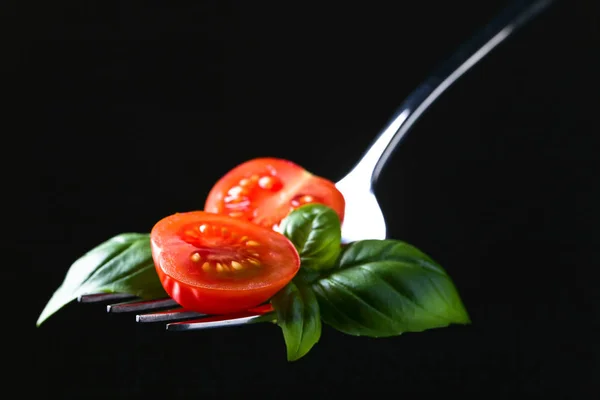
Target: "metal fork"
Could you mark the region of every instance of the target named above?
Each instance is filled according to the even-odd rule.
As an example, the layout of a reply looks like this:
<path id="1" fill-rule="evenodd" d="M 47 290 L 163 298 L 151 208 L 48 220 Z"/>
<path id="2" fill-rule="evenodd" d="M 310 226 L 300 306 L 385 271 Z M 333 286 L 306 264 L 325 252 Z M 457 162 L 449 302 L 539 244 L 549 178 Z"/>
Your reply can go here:
<path id="1" fill-rule="evenodd" d="M 381 171 L 404 136 L 428 107 L 459 78 L 516 30 L 549 6 L 555 0 L 538 0 L 536 1 L 517 1 L 503 11 L 477 34 L 464 44 L 436 71 L 410 94 L 359 161 L 347 175 L 337 182 L 336 186 L 344 196 L 346 201 L 345 219 L 342 228 L 342 236 L 344 243 L 366 239 L 386 239 L 386 226 L 384 217 L 375 195 L 374 188 Z M 244 312 L 222 316 L 209 316 L 183 309 L 171 298 L 148 301 L 140 301 L 132 296 L 118 293 L 81 295 L 77 300 L 82 303 L 108 302 L 107 311 L 111 313 L 135 313 L 137 322 L 168 322 L 166 328 L 170 331 L 183 331 L 241 325 L 261 321 L 275 321 L 274 311 L 270 305 L 266 304 Z"/>

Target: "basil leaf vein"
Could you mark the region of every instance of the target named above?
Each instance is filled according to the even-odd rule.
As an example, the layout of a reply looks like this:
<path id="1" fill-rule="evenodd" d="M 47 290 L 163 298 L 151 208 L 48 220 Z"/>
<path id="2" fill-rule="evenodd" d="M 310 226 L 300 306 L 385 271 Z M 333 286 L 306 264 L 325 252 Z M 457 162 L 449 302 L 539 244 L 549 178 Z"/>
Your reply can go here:
<path id="1" fill-rule="evenodd" d="M 80 295 L 84 294 L 105 292 L 110 293 L 127 293 L 146 300 L 167 297 L 156 272 L 152 257 L 149 234 L 131 233 L 125 233 L 116 236 L 100 244 L 82 256 L 72 264 L 59 288 L 55 291 L 38 318 L 35 326 L 39 326 L 52 315 Z"/>
<path id="2" fill-rule="evenodd" d="M 452 281 L 442 267 L 418 249 L 404 242 L 393 240 L 365 240 L 349 244 L 342 253 L 338 267 L 328 271 L 311 284 L 318 300 L 323 321 L 342 332 L 359 336 L 383 337 L 447 326 L 451 324 L 467 324 L 471 321 Z"/>
<path id="3" fill-rule="evenodd" d="M 286 345 L 288 361 L 294 361 L 299 359 L 308 353 L 315 344 L 319 341 L 321 333 L 321 321 L 319 307 L 316 297 L 312 289 L 301 281 L 292 281 L 272 298 L 271 302 L 275 310 L 277 317 L 277 323 L 282 329 Z"/>
<path id="4" fill-rule="evenodd" d="M 291 212 L 281 223 L 281 231 L 295 246 L 300 256 L 302 268 L 319 271 L 333 268 L 341 252 L 341 229 L 339 217 L 333 209 L 321 204 L 314 203 L 302 206 Z"/>

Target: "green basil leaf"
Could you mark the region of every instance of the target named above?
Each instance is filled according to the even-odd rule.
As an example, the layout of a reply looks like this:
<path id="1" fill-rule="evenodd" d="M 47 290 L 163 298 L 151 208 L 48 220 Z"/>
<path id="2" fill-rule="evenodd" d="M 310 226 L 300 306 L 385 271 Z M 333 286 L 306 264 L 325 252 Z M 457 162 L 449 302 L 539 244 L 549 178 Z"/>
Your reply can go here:
<path id="1" fill-rule="evenodd" d="M 334 210 L 324 205 L 314 203 L 302 206 L 290 213 L 281 223 L 281 232 L 293 242 L 300 255 L 302 268 L 315 270 L 325 270 L 334 266 L 341 251 L 341 226 L 339 217 Z"/>
<path id="2" fill-rule="evenodd" d="M 319 341 L 321 333 L 321 322 L 318 302 L 311 288 L 300 281 L 296 282 L 292 281 L 272 298 L 271 302 L 276 312 L 277 318 L 277 324 L 282 328 L 287 350 L 287 357 L 288 361 L 294 361 L 299 359 L 308 353 L 313 346 Z"/>
<path id="3" fill-rule="evenodd" d="M 445 327 L 453 323 L 460 324 L 471 323 L 468 314 L 450 277 L 436 262 L 414 247 L 406 243 L 393 240 L 365 240 L 349 244 L 342 253 L 338 267 L 311 284 L 319 302 L 321 315 L 324 322 L 344 333 L 360 336 L 382 337 L 398 335 L 404 332 L 417 332 L 433 328 Z"/>
<path id="4" fill-rule="evenodd" d="M 99 245 L 74 262 L 68 271 L 63 282 L 53 295 L 37 320 L 36 325 L 40 326 L 46 319 L 70 302 L 83 294 L 107 292 L 126 293 L 148 299 L 167 297 L 156 272 L 151 253 L 150 234 L 126 233 L 116 236 Z"/>

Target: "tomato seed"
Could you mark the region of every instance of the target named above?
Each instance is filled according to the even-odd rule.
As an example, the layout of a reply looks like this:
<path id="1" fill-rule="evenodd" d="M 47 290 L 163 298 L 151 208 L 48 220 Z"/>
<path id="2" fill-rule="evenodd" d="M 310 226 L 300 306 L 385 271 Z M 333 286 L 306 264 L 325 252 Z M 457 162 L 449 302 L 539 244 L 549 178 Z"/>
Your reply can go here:
<path id="1" fill-rule="evenodd" d="M 315 200 L 314 196 L 308 195 L 298 195 L 293 198 L 290 202 L 290 204 L 294 207 L 298 207 L 305 204 L 314 202 Z"/>
<path id="2" fill-rule="evenodd" d="M 229 188 L 228 194 L 231 196 L 238 196 L 241 194 L 246 194 L 248 193 L 246 189 L 245 189 L 240 186 L 235 186 L 230 189 Z"/>
<path id="3" fill-rule="evenodd" d="M 250 240 L 245 243 L 247 247 L 248 246 L 255 247 L 257 246 L 261 246 L 259 245 L 261 244 L 253 240 Z"/>
<path id="4" fill-rule="evenodd" d="M 283 186 L 281 182 L 278 178 L 270 176 L 264 176 L 259 179 L 258 184 L 262 189 L 270 190 L 275 191 L 279 190 Z"/>
<path id="5" fill-rule="evenodd" d="M 244 207 L 250 204 L 247 197 L 245 196 L 228 196 L 224 198 L 224 203 L 230 203 L 228 204 L 229 206 L 233 205 L 231 203 L 238 203 L 234 205 L 241 207 Z"/>
<path id="6" fill-rule="evenodd" d="M 235 270 L 239 270 L 243 269 L 243 265 L 236 261 L 231 261 L 231 265 Z"/>
<path id="7" fill-rule="evenodd" d="M 274 182 L 273 181 L 270 176 L 264 176 L 259 179 L 258 184 L 261 188 L 265 189 L 269 189 L 272 188 Z"/>
<path id="8" fill-rule="evenodd" d="M 202 269 L 205 271 L 209 271 L 211 267 L 210 263 L 209 262 L 205 262 L 202 266 Z"/>
<path id="9" fill-rule="evenodd" d="M 201 257 L 199 253 L 193 253 L 190 258 L 193 262 L 199 262 L 201 259 Z"/>

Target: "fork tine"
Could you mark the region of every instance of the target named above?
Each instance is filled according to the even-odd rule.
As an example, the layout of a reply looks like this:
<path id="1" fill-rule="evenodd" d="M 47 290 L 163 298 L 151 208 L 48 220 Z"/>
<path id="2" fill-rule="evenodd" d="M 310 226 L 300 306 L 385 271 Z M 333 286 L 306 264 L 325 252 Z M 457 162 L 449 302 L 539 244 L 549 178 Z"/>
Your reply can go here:
<path id="1" fill-rule="evenodd" d="M 227 327 L 238 326 L 258 322 L 265 321 L 264 317 L 269 314 L 257 314 L 249 316 L 235 318 L 225 317 L 204 319 L 181 322 L 168 323 L 166 327 L 168 331 L 185 331 Z"/>
<path id="2" fill-rule="evenodd" d="M 273 321 L 277 318 L 270 303 L 250 310 L 243 312 L 226 315 L 215 316 L 187 321 L 170 323 L 165 326 L 168 331 L 185 331 L 206 329 L 237 326 L 261 322 Z"/>
<path id="3" fill-rule="evenodd" d="M 78 296 L 77 301 L 81 303 L 96 303 L 110 301 L 120 300 L 133 299 L 137 297 L 135 296 L 124 293 L 98 293 L 94 294 L 86 294 Z"/>
<path id="4" fill-rule="evenodd" d="M 165 299 L 144 301 L 132 301 L 108 305 L 107 308 L 107 312 L 112 313 L 141 312 L 139 311 L 164 309 L 168 308 L 177 307 L 178 305 L 174 300 L 170 298 Z"/>
<path id="5" fill-rule="evenodd" d="M 166 324 L 166 329 L 170 331 L 179 331 L 196 330 L 229 326 L 236 326 L 265 321 L 275 321 L 275 316 L 271 304 L 265 304 L 244 312 L 218 316 L 210 316 L 182 308 L 172 298 L 166 298 L 154 300 L 141 300 L 137 297 L 126 293 L 92 293 L 78 296 L 77 300 L 81 303 L 95 303 L 111 301 L 133 299 L 126 301 L 107 305 L 107 313 L 123 313 L 162 310 L 154 313 L 142 313 L 136 315 L 136 321 L 143 323 L 173 321 L 181 321 Z M 194 319 L 190 321 L 182 321 L 182 320 Z"/>
<path id="6" fill-rule="evenodd" d="M 207 314 L 202 314 L 197 312 L 191 311 L 181 308 L 175 309 L 163 311 L 155 313 L 141 314 L 136 315 L 136 321 L 145 323 L 152 322 L 157 322 L 172 321 L 203 317 Z"/>

